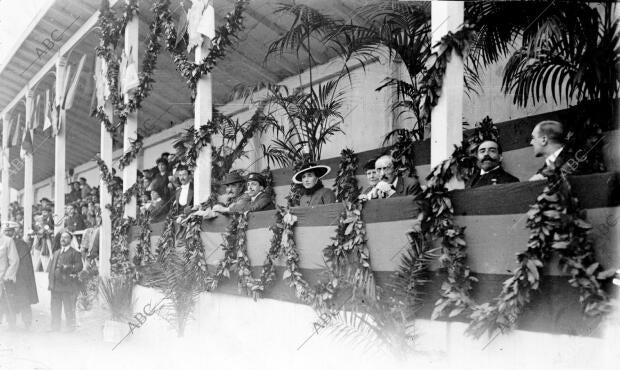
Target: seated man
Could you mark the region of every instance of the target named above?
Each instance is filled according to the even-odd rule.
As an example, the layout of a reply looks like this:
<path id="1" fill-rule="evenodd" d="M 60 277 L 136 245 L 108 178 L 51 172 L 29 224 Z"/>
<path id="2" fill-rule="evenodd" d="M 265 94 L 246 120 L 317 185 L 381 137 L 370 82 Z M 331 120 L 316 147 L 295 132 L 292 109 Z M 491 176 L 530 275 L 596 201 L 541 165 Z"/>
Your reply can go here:
<path id="1" fill-rule="evenodd" d="M 365 200 L 373 199 L 373 196 L 377 197 L 373 190 L 376 185 L 379 181 L 379 177 L 376 168 L 375 170 L 375 165 L 376 159 L 371 159 L 365 164 L 364 169 L 366 171 L 366 175 L 368 183 L 368 185 L 362 192 L 358 197 L 358 199 Z"/>
<path id="2" fill-rule="evenodd" d="M 247 191 L 236 201 L 229 206 L 228 207 L 218 204 L 213 207 L 213 211 L 225 214 L 232 213 L 252 212 L 266 210 L 270 210 L 276 208 L 270 195 L 266 193 L 267 181 L 260 173 L 250 173 L 247 178 Z"/>
<path id="3" fill-rule="evenodd" d="M 519 179 L 505 171 L 501 166 L 502 156 L 502 150 L 500 145 L 496 142 L 492 140 L 486 140 L 479 144 L 476 152 L 477 160 L 477 166 L 480 171 L 476 171 L 466 185 L 466 188 L 474 188 L 478 187 L 498 184 L 518 182 Z"/>
<path id="4" fill-rule="evenodd" d="M 564 175 L 572 175 L 583 174 L 593 172 L 586 167 L 587 151 L 579 150 L 574 154 L 566 145 L 564 127 L 559 121 L 547 120 L 541 122 L 536 125 L 532 132 L 530 144 L 533 146 L 533 150 L 535 157 L 545 157 L 545 163 L 541 169 L 533 176 L 529 180 L 531 181 L 542 180 L 546 178 L 544 172 L 550 169 L 559 169 Z"/>
<path id="5" fill-rule="evenodd" d="M 188 168 L 180 164 L 177 168 L 177 174 L 180 182 L 180 186 L 175 193 L 175 197 L 174 206 L 181 210 L 185 213 L 189 213 L 189 212 L 193 206 L 193 184 L 190 180 L 190 174 Z"/>
<path id="6" fill-rule="evenodd" d="M 245 179 L 237 172 L 231 172 L 226 175 L 225 179 L 221 183 L 221 185 L 225 185 L 225 193 L 221 196 L 219 200 L 224 206 L 228 206 L 235 202 L 243 195 L 245 187 Z"/>
<path id="7" fill-rule="evenodd" d="M 374 189 L 378 198 L 385 198 L 412 195 L 416 196 L 422 193 L 422 190 L 418 180 L 416 178 L 404 177 L 396 172 L 394 165 L 394 160 L 392 156 L 388 155 L 383 155 L 376 160 L 375 164 L 375 168 L 380 179 Z"/>

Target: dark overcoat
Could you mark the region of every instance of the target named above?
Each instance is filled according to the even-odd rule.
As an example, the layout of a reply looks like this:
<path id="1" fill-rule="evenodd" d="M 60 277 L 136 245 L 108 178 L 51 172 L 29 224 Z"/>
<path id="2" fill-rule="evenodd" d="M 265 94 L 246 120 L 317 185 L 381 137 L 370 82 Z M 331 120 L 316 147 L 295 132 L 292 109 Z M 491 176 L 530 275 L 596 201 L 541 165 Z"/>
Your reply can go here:
<path id="1" fill-rule="evenodd" d="M 14 238 L 14 240 L 20 260 L 16 278 L 15 289 L 15 299 L 13 303 L 18 310 L 29 305 L 39 303 L 31 253 L 31 247 L 21 238 Z"/>
<path id="2" fill-rule="evenodd" d="M 70 293 L 78 294 L 79 288 L 78 274 L 83 268 L 81 253 L 70 247 L 63 253 L 61 248 L 54 253 L 49 268 L 49 290 L 57 292 Z"/>

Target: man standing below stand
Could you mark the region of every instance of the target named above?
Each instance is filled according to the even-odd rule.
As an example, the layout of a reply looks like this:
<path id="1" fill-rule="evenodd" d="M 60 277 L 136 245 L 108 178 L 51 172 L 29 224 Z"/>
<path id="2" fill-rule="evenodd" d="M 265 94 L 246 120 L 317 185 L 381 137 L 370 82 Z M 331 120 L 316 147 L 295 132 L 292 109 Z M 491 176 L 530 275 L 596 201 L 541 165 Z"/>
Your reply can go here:
<path id="1" fill-rule="evenodd" d="M 21 238 L 22 230 L 18 224 L 9 222 L 10 229 L 7 227 L 7 236 L 11 235 L 15 243 L 16 249 L 19 256 L 19 267 L 16 275 L 15 290 L 15 294 L 12 300 L 12 307 L 15 315 L 21 314 L 21 319 L 27 329 L 30 327 L 32 322 L 32 314 L 31 305 L 39 302 L 31 254 L 31 249 L 27 243 Z"/>
<path id="2" fill-rule="evenodd" d="M 64 306 L 67 332 L 75 330 L 75 316 L 76 302 L 79 289 L 78 273 L 82 270 L 83 266 L 81 256 L 79 252 L 71 247 L 72 234 L 68 231 L 63 231 L 60 240 L 61 247 L 58 251 L 54 252 L 50 265 L 49 274 L 49 289 L 51 292 L 51 304 L 50 304 L 52 320 L 52 331 L 56 331 L 60 330 L 61 316 L 61 312 Z"/>
<path id="3" fill-rule="evenodd" d="M 486 140 L 479 144 L 477 151 L 477 165 L 480 170 L 475 173 L 466 185 L 466 188 L 474 188 L 478 187 L 498 184 L 518 182 L 519 179 L 505 171 L 501 166 L 502 156 L 502 149 L 496 141 L 490 140 Z"/>
<path id="4" fill-rule="evenodd" d="M 14 242 L 12 238 L 12 228 L 8 221 L 4 228 L 4 235 L 0 236 L 0 312 L 6 314 L 8 323 L 11 330 L 15 328 L 15 312 L 13 308 L 11 300 L 14 294 L 16 277 L 19 265 L 19 256 Z"/>

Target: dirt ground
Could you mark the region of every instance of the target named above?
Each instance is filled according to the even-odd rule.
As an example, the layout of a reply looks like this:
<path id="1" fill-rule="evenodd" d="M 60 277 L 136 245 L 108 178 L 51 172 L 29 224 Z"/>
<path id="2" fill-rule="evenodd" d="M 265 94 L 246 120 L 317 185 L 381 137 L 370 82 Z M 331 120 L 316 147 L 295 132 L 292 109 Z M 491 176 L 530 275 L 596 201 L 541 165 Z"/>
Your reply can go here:
<path id="1" fill-rule="evenodd" d="M 244 330 L 255 317 L 241 317 L 232 312 L 235 301 L 227 307 L 222 318 L 232 318 L 228 322 L 210 320 L 205 326 L 209 331 L 190 333 L 180 339 L 163 319 L 153 316 L 140 328 L 114 349 L 115 343 L 104 342 L 102 331 L 107 312 L 97 304 L 89 311 L 78 312 L 77 329 L 73 332 L 50 332 L 49 294 L 46 273 L 36 273 L 40 303 L 33 305 L 33 326 L 27 331 L 18 317 L 18 330 L 9 331 L 6 322 L 0 325 L 0 370 L 45 369 L 63 370 L 84 369 L 207 369 L 295 369 L 347 369 L 364 370 L 421 369 L 425 370 L 440 369 L 558 369 L 566 370 L 587 368 L 616 369 L 620 359 L 616 341 L 598 340 L 591 343 L 598 353 L 593 353 L 592 348 L 579 350 L 570 342 L 575 339 L 558 337 L 553 351 L 535 354 L 536 343 L 522 343 L 516 352 L 524 355 L 502 354 L 502 348 L 494 352 L 484 351 L 469 355 L 464 347 L 451 358 L 435 353 L 422 353 L 399 359 L 366 350 L 362 351 L 353 344 L 343 345 L 333 338 L 315 337 L 300 351 L 289 350 L 297 346 L 291 342 L 290 328 L 267 326 L 270 330 Z M 615 338 L 620 338 L 620 330 L 616 330 Z M 606 352 L 608 360 L 601 361 Z"/>

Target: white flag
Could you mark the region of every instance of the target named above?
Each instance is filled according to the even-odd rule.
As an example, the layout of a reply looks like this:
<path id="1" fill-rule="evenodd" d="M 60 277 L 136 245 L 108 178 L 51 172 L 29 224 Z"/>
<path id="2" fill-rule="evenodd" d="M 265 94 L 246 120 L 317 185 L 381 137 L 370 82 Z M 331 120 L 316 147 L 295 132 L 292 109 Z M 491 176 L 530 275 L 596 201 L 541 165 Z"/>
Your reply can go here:
<path id="1" fill-rule="evenodd" d="M 198 32 L 206 37 L 212 41 L 215 36 L 215 26 L 214 21 L 215 17 L 214 14 L 213 1 L 209 0 L 203 12 L 198 25 L 197 30 Z"/>
<path id="2" fill-rule="evenodd" d="M 43 130 L 45 130 L 48 128 L 52 127 L 52 117 L 53 113 L 52 111 L 53 103 L 51 100 L 50 91 L 49 88 L 46 92 L 45 104 L 44 113 L 44 121 Z"/>
<path id="3" fill-rule="evenodd" d="M 66 94 L 64 101 L 63 108 L 67 110 L 71 109 L 77 88 L 77 85 L 79 81 L 81 72 L 83 68 L 86 57 L 85 53 L 80 60 L 75 74 L 73 78 L 70 86 Z"/>
<path id="4" fill-rule="evenodd" d="M 40 129 L 41 125 L 40 107 L 41 103 L 41 94 L 37 94 L 34 105 L 33 120 L 32 130 L 36 130 Z"/>
<path id="5" fill-rule="evenodd" d="M 19 113 L 17 117 L 17 121 L 14 123 L 13 130 L 13 134 L 11 138 L 10 146 L 15 146 L 21 144 L 21 140 L 20 142 L 21 136 L 21 113 Z"/>

